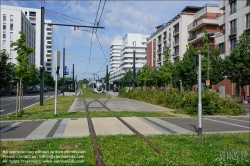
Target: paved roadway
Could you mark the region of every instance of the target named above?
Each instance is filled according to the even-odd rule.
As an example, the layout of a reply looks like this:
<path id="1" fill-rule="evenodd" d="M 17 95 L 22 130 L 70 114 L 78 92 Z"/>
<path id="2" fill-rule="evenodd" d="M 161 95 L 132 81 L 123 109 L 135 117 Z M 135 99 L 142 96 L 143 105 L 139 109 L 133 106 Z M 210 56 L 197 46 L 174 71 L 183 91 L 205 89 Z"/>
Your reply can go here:
<path id="1" fill-rule="evenodd" d="M 33 140 L 51 138 L 59 138 L 80 137 L 84 137 L 89 135 L 88 123 L 86 118 L 67 118 L 63 119 L 40 120 L 30 121 L 14 121 L 0 122 L 0 140 Z M 167 135 L 172 134 L 197 134 L 197 128 L 198 118 L 157 118 L 135 117 L 122 117 L 122 119 L 132 126 L 138 131 L 144 135 L 159 135 L 163 134 Z M 203 133 L 230 133 L 249 132 L 250 127 L 249 124 L 249 117 L 245 116 L 243 117 L 211 117 L 203 118 Z M 112 135 L 123 134 L 130 135 L 134 133 L 129 129 L 117 119 L 114 117 L 109 117 L 99 118 L 91 118 L 97 135 Z"/>
<path id="2" fill-rule="evenodd" d="M 6 96 L 0 97 L 0 115 L 8 114 L 16 110 L 16 95 L 11 95 L 13 96 Z M 23 104 L 24 108 L 33 104 L 40 102 L 40 94 L 38 93 L 31 93 L 29 94 L 24 94 L 23 100 Z M 44 100 L 53 96 L 55 92 L 53 91 L 47 91 L 49 92 L 44 92 Z"/>
<path id="3" fill-rule="evenodd" d="M 83 137 L 89 135 L 88 123 L 86 118 L 66 118 L 62 119 L 39 120 L 29 121 L 25 120 L 21 121 L 4 121 L 0 122 L 0 140 L 28 140 L 37 139 L 56 138 L 61 137 L 65 138 L 72 137 Z M 122 117 L 122 119 L 144 135 L 175 134 L 196 134 L 198 126 L 198 118 L 182 118 L 178 117 L 170 118 L 161 118 L 139 117 Z M 249 116 L 234 116 L 230 117 L 222 116 L 208 116 L 202 119 L 202 125 L 203 133 L 229 133 L 248 132 L 250 131 L 249 120 Z M 130 135 L 133 134 L 130 130 L 115 117 L 93 117 L 92 121 L 97 135 L 107 135 L 126 134 Z M 123 98 L 114 98 L 107 101 L 107 105 L 118 111 L 125 110 L 130 110 L 131 106 L 138 109 L 134 111 L 145 111 L 149 109 L 152 111 L 170 111 L 165 108 L 158 106 L 156 106 L 145 103 Z M 77 98 L 69 109 L 68 112 L 83 112 L 85 111 L 82 105 L 82 99 Z M 100 107 L 96 102 L 89 108 L 95 110 Z M 100 99 L 102 103 L 108 99 Z M 119 110 L 115 104 L 119 103 Z M 88 99 L 88 103 L 94 99 Z"/>

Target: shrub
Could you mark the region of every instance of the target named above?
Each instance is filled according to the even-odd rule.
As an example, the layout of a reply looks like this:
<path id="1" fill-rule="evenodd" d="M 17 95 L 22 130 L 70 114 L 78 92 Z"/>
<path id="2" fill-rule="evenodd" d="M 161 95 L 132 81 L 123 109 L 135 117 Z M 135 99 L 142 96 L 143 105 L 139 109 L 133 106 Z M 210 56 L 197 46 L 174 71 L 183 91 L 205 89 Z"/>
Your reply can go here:
<path id="1" fill-rule="evenodd" d="M 164 90 L 156 89 L 158 90 L 142 89 L 135 90 L 133 89 L 128 91 L 127 93 L 125 89 L 120 89 L 119 96 L 121 97 L 143 101 L 149 103 L 163 106 L 169 108 L 175 109 L 190 115 L 197 115 L 198 109 L 198 93 L 190 91 L 180 92 L 173 88 L 168 90 Z M 219 114 L 226 115 L 237 115 L 246 113 L 242 106 L 228 97 L 224 98 L 216 92 L 211 90 L 208 93 L 205 89 L 202 93 L 202 107 L 203 115 L 221 115 Z"/>

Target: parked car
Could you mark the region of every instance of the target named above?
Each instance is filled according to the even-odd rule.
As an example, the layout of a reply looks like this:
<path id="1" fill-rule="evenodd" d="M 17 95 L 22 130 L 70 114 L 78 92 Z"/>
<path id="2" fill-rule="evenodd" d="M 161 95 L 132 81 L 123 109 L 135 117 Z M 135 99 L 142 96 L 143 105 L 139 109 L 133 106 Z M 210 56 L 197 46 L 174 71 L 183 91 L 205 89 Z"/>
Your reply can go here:
<path id="1" fill-rule="evenodd" d="M 31 88 L 29 89 L 27 89 L 27 93 L 33 93 L 35 91 Z"/>
<path id="2" fill-rule="evenodd" d="M 48 88 L 46 87 L 44 87 L 44 92 L 47 92 L 48 90 Z"/>
<path id="3" fill-rule="evenodd" d="M 17 89 L 15 88 L 11 91 L 11 95 L 16 95 L 17 93 Z"/>

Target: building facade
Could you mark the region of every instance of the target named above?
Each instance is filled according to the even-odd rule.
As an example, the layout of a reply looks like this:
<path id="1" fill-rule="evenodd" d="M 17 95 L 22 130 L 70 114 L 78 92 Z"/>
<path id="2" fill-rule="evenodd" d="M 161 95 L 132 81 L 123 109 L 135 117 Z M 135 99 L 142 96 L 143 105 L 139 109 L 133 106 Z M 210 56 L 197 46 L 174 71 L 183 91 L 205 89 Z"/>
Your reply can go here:
<path id="1" fill-rule="evenodd" d="M 215 39 L 215 45 L 218 45 L 220 50 L 220 56 L 223 58 L 229 55 L 232 49 L 236 47 L 236 42 L 239 38 L 244 32 L 250 34 L 250 0 L 230 0 L 226 1 L 219 1 L 219 9 L 223 11 L 223 13 L 219 19 L 219 24 L 221 31 L 222 29 L 221 33 L 217 34 L 216 38 Z M 241 96 L 241 91 L 239 87 L 239 86 L 234 83 L 231 83 L 229 79 L 226 78 L 222 81 L 215 85 L 216 90 L 217 89 L 223 89 L 224 93 L 230 95 L 235 96 L 240 98 Z M 250 95 L 250 89 L 249 85 L 244 88 L 245 94 L 245 98 Z"/>
<path id="2" fill-rule="evenodd" d="M 141 68 L 146 64 L 146 58 L 145 60 L 146 54 L 146 46 L 147 38 L 151 35 L 139 34 L 127 33 L 123 39 L 121 43 L 120 41 L 119 47 L 121 46 L 120 55 L 120 65 L 116 64 L 117 67 L 112 70 L 112 72 L 110 72 L 110 81 L 113 81 L 121 79 L 129 70 L 133 71 L 133 54 L 135 49 L 135 65 L 136 71 Z M 120 44 L 122 43 L 122 47 Z"/>
<path id="3" fill-rule="evenodd" d="M 114 39 L 111 43 L 110 50 L 110 73 L 113 73 L 115 69 L 119 67 L 121 62 L 120 60 L 121 52 L 123 45 L 123 40 Z"/>
<path id="4" fill-rule="evenodd" d="M 162 25 L 156 27 L 156 32 L 150 36 L 147 42 L 147 65 L 151 67 L 160 67 L 164 61 L 169 60 L 173 63 L 178 57 L 181 61 L 186 50 L 186 46 L 189 44 L 193 44 L 194 47 L 199 48 L 203 45 L 201 41 L 204 35 L 202 31 L 204 27 L 210 32 L 216 32 L 220 30 L 218 25 L 219 23 L 219 18 L 222 13 L 221 9 L 220 11 L 217 5 L 208 4 L 202 7 L 190 6 L 185 7 L 180 13 L 168 22 Z M 170 57 L 165 57 L 164 54 L 168 46 L 170 51 L 169 53 Z M 213 39 L 210 39 L 210 43 L 213 43 Z"/>
<path id="5" fill-rule="evenodd" d="M 35 29 L 35 47 L 34 54 L 35 64 L 38 68 L 40 66 L 40 62 L 41 38 L 41 9 L 30 8 L 20 7 L 13 6 L 1 5 L 1 16 L 2 18 L 4 13 L 3 10 L 12 11 L 21 11 L 26 18 L 29 22 Z M 51 72 L 52 67 L 46 66 L 48 62 L 49 64 L 50 62 L 50 66 L 52 65 L 51 60 L 52 62 L 52 53 L 50 53 L 50 56 L 47 56 L 47 45 L 50 45 L 52 51 L 52 34 L 53 28 L 47 26 L 49 25 L 45 24 L 45 30 L 44 41 L 45 45 L 44 54 L 44 58 L 45 62 L 44 63 L 45 67 L 45 71 Z M 48 35 L 46 29 L 49 28 L 50 28 L 51 35 Z M 52 23 L 52 21 L 50 20 L 45 20 L 45 23 Z M 24 32 L 27 36 L 31 35 L 29 34 L 30 32 L 29 31 Z M 50 44 L 47 44 L 48 42 L 49 41 Z M 18 25 L 21 26 L 21 24 Z M 19 38 L 18 36 L 17 40 Z"/>
<path id="6" fill-rule="evenodd" d="M 21 31 L 25 33 L 26 35 L 26 45 L 34 48 L 34 52 L 29 55 L 28 56 L 28 61 L 30 65 L 35 63 L 36 59 L 35 55 L 36 55 L 35 51 L 36 47 L 36 30 L 21 10 L 17 10 L 2 8 L 1 6 L 1 18 L 0 25 L 1 23 L 0 34 L 1 38 L 0 50 L 4 50 L 9 53 L 9 61 L 15 64 L 17 64 L 17 59 L 16 61 L 17 53 L 11 45 L 12 42 L 16 42 L 20 37 L 19 31 L 20 32 Z"/>

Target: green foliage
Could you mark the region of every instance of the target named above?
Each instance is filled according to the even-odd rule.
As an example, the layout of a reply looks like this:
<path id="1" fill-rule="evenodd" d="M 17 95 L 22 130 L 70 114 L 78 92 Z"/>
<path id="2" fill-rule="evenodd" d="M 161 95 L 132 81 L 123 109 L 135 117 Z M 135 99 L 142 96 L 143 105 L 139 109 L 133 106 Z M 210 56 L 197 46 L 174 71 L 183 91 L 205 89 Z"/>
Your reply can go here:
<path id="1" fill-rule="evenodd" d="M 31 47 L 26 46 L 26 38 L 24 33 L 20 31 L 19 34 L 20 34 L 20 38 L 15 42 L 11 43 L 12 46 L 15 46 L 14 50 L 17 51 L 18 56 L 16 57 L 17 63 L 17 65 L 15 69 L 15 75 L 16 79 L 21 80 L 25 80 L 27 81 L 29 76 L 28 75 L 28 55 L 32 53 L 35 50 Z"/>
<path id="2" fill-rule="evenodd" d="M 39 84 L 40 82 L 40 77 L 39 79 L 40 73 L 38 69 L 39 68 L 36 68 L 35 64 L 33 64 L 29 66 L 27 72 L 28 70 L 27 80 L 26 82 L 28 86 L 34 86 Z"/>
<path id="3" fill-rule="evenodd" d="M 53 78 L 50 74 L 50 73 L 45 71 L 44 74 L 44 84 L 47 86 L 54 87 L 55 86 L 55 82 Z"/>
<path id="4" fill-rule="evenodd" d="M 0 51 L 0 70 L 1 68 L 0 73 L 0 87 L 4 87 L 8 85 L 9 85 L 10 82 L 13 78 L 14 69 L 15 65 L 12 63 L 8 62 L 9 56 L 7 52 L 5 51 Z"/>
<path id="5" fill-rule="evenodd" d="M 244 94 L 245 94 L 244 90 L 244 86 L 250 84 L 250 41 L 248 35 L 245 33 L 243 33 L 239 38 L 239 39 L 236 44 L 236 47 L 231 51 L 230 55 L 226 57 L 224 61 L 225 63 L 225 73 L 231 81 L 232 82 L 236 83 L 241 87 L 243 99 L 244 99 Z"/>
<path id="6" fill-rule="evenodd" d="M 150 90 L 129 90 L 127 93 L 125 89 L 120 89 L 119 96 L 132 99 L 146 102 L 163 106 L 169 108 L 180 110 L 186 114 L 197 115 L 198 107 L 198 94 L 190 91 L 180 92 L 173 88 L 166 91 L 160 90 L 159 89 L 154 91 Z M 217 92 L 213 91 L 207 92 L 205 89 L 202 93 L 202 109 L 204 115 L 221 115 L 219 114 L 226 115 L 237 115 L 246 113 L 242 106 L 229 98 L 223 99 Z"/>
<path id="7" fill-rule="evenodd" d="M 129 81 L 132 80 L 133 75 L 132 71 L 129 70 L 121 79 L 122 85 L 124 87 L 129 86 L 132 82 Z"/>
<path id="8" fill-rule="evenodd" d="M 197 77 L 196 68 L 197 68 L 194 64 L 194 56 L 197 55 L 198 55 L 197 49 L 196 49 L 190 44 L 191 45 L 187 46 L 187 49 L 184 55 L 182 60 L 181 60 L 177 66 L 178 66 L 179 70 L 179 76 L 180 80 L 182 80 L 184 86 L 190 87 L 196 84 L 197 82 Z"/>

